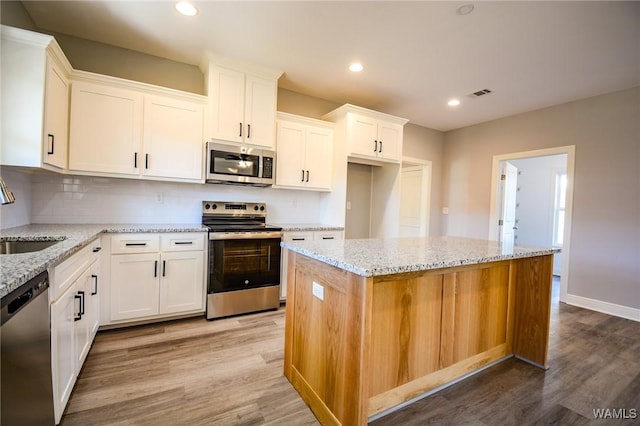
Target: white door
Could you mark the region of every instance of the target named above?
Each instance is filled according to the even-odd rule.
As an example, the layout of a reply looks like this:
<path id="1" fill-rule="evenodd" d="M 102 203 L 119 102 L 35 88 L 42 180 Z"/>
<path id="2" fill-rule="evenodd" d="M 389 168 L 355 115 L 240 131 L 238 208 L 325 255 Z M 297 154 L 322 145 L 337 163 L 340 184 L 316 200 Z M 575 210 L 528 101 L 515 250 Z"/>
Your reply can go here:
<path id="1" fill-rule="evenodd" d="M 43 162 L 60 168 L 67 168 L 67 161 L 69 102 L 69 87 L 62 70 L 57 67 L 50 58 L 47 58 L 48 64 L 46 86 L 45 113 L 45 133 L 43 136 L 45 141 L 44 148 Z"/>
<path id="2" fill-rule="evenodd" d="M 144 317 L 159 314 L 159 255 L 154 253 L 148 254 L 140 254 L 118 255 L 111 256 L 111 279 L 110 284 L 111 320 L 120 320 Z"/>
<path id="3" fill-rule="evenodd" d="M 204 255 L 202 251 L 196 251 L 194 252 L 185 252 L 163 253 L 162 258 L 160 289 L 160 313 L 165 314 L 184 312 L 203 309 L 204 293 L 205 292 L 203 279 L 204 273 Z"/>
<path id="4" fill-rule="evenodd" d="M 428 194 L 427 171 L 427 166 L 414 166 L 410 167 L 403 167 L 401 173 L 400 219 L 399 237 L 419 237 L 427 235 L 427 222 L 428 218 L 427 213 L 427 198 Z"/>
<path id="5" fill-rule="evenodd" d="M 146 96 L 144 109 L 143 158 L 143 174 L 147 176 L 179 178 L 199 181 L 202 177 L 203 133 L 203 119 L 204 109 L 201 105 L 191 102 L 179 101 L 174 99 L 154 96 Z"/>
<path id="6" fill-rule="evenodd" d="M 308 127 L 306 134 L 305 167 L 307 172 L 305 176 L 305 182 L 306 186 L 320 189 L 331 189 L 333 177 L 332 172 L 332 166 L 333 154 L 332 149 L 333 131 L 329 129 L 312 127 Z"/>
<path id="7" fill-rule="evenodd" d="M 277 140 L 278 138 L 277 151 L 276 184 L 290 186 L 304 186 L 304 163 L 305 141 L 305 127 L 300 124 L 278 121 L 277 126 Z"/>
<path id="8" fill-rule="evenodd" d="M 507 247 L 513 247 L 516 227 L 515 221 L 516 217 L 517 178 L 518 170 L 513 164 L 506 162 L 505 163 L 501 177 L 503 199 L 500 231 L 500 241 Z"/>
<path id="9" fill-rule="evenodd" d="M 134 175 L 139 174 L 141 165 L 144 166 L 141 152 L 143 100 L 142 94 L 129 90 L 119 89 L 104 85 L 79 82 L 72 84 L 69 147 L 69 170 L 75 170 Z"/>
<path id="10" fill-rule="evenodd" d="M 277 85 L 276 81 L 252 76 L 247 76 L 246 81 L 245 127 L 244 134 L 245 142 L 251 144 L 271 149 L 275 147 L 275 130 Z"/>
<path id="11" fill-rule="evenodd" d="M 90 269 L 89 267 L 77 280 L 74 285 L 75 293 L 80 304 L 79 318 L 75 323 L 75 340 L 76 374 L 78 374 L 81 367 L 82 366 L 91 346 L 91 338 L 92 316 L 91 312 L 92 306 L 90 298 L 91 296 L 92 283 Z"/>
<path id="12" fill-rule="evenodd" d="M 213 137 L 224 140 L 238 142 L 242 142 L 244 135 L 243 131 L 244 121 L 245 93 L 245 74 L 240 72 L 222 67 L 216 67 L 213 82 L 214 87 L 209 90 L 215 94 L 212 104 L 212 123 Z"/>
<path id="13" fill-rule="evenodd" d="M 372 157 L 376 157 L 378 148 L 377 139 L 377 121 L 368 117 L 352 114 L 350 114 L 351 120 L 350 119 L 351 133 L 349 139 L 350 146 L 348 154 L 357 154 Z"/>
<path id="14" fill-rule="evenodd" d="M 54 408 L 56 423 L 59 423 L 74 385 L 76 376 L 75 335 L 75 320 L 80 308 L 80 301 L 74 297 L 76 293 L 76 286 L 71 286 L 57 301 L 51 304 L 51 343 Z"/>
<path id="15" fill-rule="evenodd" d="M 402 153 L 402 136 L 403 126 L 391 123 L 380 122 L 378 126 L 378 155 L 386 159 L 395 160 L 400 160 Z"/>

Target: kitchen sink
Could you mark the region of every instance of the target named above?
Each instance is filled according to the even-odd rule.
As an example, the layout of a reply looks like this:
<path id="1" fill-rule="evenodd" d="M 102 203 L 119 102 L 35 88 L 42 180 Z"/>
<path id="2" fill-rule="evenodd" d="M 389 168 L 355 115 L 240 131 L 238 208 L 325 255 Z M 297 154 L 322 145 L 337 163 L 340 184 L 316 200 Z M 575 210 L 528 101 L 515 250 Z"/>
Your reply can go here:
<path id="1" fill-rule="evenodd" d="M 9 254 L 26 253 L 39 251 L 58 243 L 63 240 L 57 239 L 55 240 L 44 240 L 34 241 L 30 240 L 8 241 L 0 240 L 0 254 Z"/>

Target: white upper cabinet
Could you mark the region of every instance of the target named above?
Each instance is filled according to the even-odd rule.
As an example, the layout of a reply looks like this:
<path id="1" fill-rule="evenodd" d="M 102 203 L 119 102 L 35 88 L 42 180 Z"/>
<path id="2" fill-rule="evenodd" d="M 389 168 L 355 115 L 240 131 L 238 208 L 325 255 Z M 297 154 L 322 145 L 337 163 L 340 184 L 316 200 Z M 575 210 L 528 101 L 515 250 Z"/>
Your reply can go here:
<path id="1" fill-rule="evenodd" d="M 349 161 L 375 164 L 382 162 L 400 162 L 402 157 L 403 133 L 403 126 L 409 120 L 347 104 L 327 114 L 322 118 L 339 124 L 340 130 L 340 139 L 346 143 Z"/>
<path id="2" fill-rule="evenodd" d="M 331 190 L 333 175 L 333 124 L 307 118 L 279 112 L 277 123 L 277 153 L 276 186 L 325 191 Z"/>
<path id="3" fill-rule="evenodd" d="M 140 173 L 143 161 L 140 149 L 142 130 L 143 96 L 135 91 L 111 87 L 106 85 L 81 82 L 74 82 L 72 86 L 69 161 L 69 169 L 73 171 L 98 172 L 121 175 L 136 175 Z"/>
<path id="4" fill-rule="evenodd" d="M 246 144 L 272 149 L 275 147 L 275 130 L 277 95 L 277 80 L 282 73 L 213 56 L 209 61 L 205 71 L 208 75 L 208 93 L 210 109 L 210 128 L 206 138 Z"/>
<path id="5" fill-rule="evenodd" d="M 69 156 L 69 171 L 85 174 L 121 177 L 140 177 L 148 179 L 203 182 L 204 124 L 204 113 L 206 102 L 202 96 L 180 93 L 173 95 L 173 91 L 154 87 L 150 91 L 149 86 L 114 78 L 100 76 L 89 73 L 75 72 L 79 78 L 72 83 L 71 102 Z"/>
<path id="6" fill-rule="evenodd" d="M 47 57 L 47 74 L 45 98 L 44 137 L 45 142 L 43 145 L 43 163 L 62 169 L 67 169 L 69 102 L 69 83 L 67 77 L 67 73 L 54 61 L 52 57 Z"/>
<path id="7" fill-rule="evenodd" d="M 203 178 L 203 155 L 204 149 L 203 132 L 204 106 L 190 102 L 180 101 L 165 97 L 151 96 L 145 96 L 144 109 L 143 154 L 143 174 L 146 176 L 187 179 L 199 181 Z"/>
<path id="8" fill-rule="evenodd" d="M 33 167 L 41 167 L 56 171 L 64 171 L 67 166 L 69 87 L 68 77 L 72 70 L 71 66 L 53 37 L 11 27 L 1 26 L 1 83 L 2 91 L 1 104 L 2 140 L 0 156 L 2 165 Z"/>

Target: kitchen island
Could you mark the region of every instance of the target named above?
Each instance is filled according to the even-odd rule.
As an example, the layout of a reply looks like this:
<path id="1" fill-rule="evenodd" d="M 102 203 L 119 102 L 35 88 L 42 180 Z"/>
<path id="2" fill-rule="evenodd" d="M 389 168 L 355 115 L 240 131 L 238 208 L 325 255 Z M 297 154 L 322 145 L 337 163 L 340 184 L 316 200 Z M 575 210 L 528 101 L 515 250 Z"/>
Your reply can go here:
<path id="1" fill-rule="evenodd" d="M 322 424 L 363 425 L 393 409 L 514 355 L 543 368 L 547 361 L 553 256 L 559 249 L 505 247 L 497 242 L 450 237 L 432 237 L 283 243 L 284 255 L 288 255 L 284 374 L 311 408 Z"/>

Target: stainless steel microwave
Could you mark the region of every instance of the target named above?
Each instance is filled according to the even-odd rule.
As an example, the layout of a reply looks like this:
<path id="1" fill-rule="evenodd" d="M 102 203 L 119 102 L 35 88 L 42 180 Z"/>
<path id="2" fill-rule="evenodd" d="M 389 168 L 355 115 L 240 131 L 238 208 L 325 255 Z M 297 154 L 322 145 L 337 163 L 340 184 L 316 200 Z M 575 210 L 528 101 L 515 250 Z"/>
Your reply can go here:
<path id="1" fill-rule="evenodd" d="M 207 162 L 206 183 L 213 183 L 234 184 L 260 186 L 271 186 L 275 179 L 275 164 L 276 156 L 274 151 L 269 150 L 230 145 L 212 142 L 207 142 Z"/>

